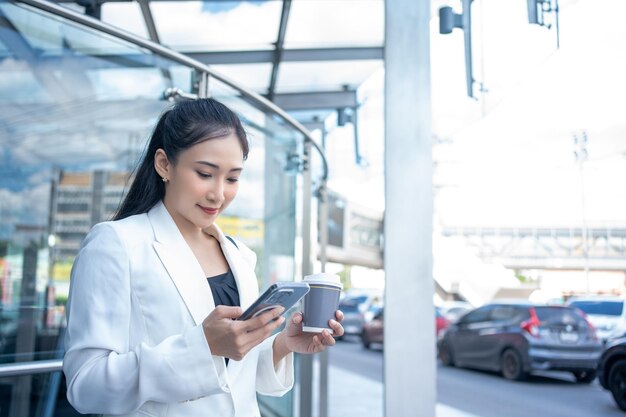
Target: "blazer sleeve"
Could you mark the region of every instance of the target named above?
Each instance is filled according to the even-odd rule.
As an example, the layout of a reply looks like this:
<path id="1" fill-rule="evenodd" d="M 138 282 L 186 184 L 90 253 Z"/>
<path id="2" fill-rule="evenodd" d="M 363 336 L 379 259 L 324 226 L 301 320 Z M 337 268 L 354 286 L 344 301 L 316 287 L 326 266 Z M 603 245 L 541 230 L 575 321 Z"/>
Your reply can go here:
<path id="1" fill-rule="evenodd" d="M 65 342 L 66 351 L 63 368 L 67 381 L 67 394 L 70 402 L 80 413 L 93 413 L 122 414 L 134 411 L 148 401 L 167 403 L 187 400 L 226 391 L 223 376 L 218 375 L 201 326 L 193 326 L 154 345 L 144 343 L 129 347 L 129 338 L 132 316 L 132 301 L 129 252 L 110 223 L 96 225 L 87 237 L 75 261 L 71 276 L 71 285 L 67 308 L 68 325 Z"/>
<path id="2" fill-rule="evenodd" d="M 290 353 L 275 366 L 273 362 L 273 342 L 276 336 L 272 336 L 264 341 L 260 346 L 259 358 L 257 364 L 257 381 L 256 388 L 257 392 L 263 395 L 274 396 L 282 396 L 293 388 L 294 380 L 294 368 L 293 366 L 294 354 Z"/>

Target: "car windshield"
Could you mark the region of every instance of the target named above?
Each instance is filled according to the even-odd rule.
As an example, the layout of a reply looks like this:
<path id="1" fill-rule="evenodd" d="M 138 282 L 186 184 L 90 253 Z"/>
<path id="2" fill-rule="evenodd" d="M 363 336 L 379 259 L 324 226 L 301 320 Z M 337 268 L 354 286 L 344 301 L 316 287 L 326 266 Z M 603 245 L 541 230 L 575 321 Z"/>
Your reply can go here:
<path id="1" fill-rule="evenodd" d="M 340 303 L 339 308 L 343 313 L 352 312 L 359 312 L 359 305 L 367 301 L 367 296 L 363 295 L 364 296 L 345 297 Z"/>
<path id="2" fill-rule="evenodd" d="M 587 314 L 594 315 L 601 315 L 618 316 L 622 315 L 624 302 L 622 301 L 573 301 L 568 305 L 578 308 L 583 311 Z"/>

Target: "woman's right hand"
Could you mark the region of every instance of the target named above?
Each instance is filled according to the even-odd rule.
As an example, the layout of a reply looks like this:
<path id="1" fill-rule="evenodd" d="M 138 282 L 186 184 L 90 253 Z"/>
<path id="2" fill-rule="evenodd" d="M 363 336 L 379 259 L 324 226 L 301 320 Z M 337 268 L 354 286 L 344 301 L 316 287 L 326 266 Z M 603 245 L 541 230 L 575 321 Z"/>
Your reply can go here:
<path id="1" fill-rule="evenodd" d="M 239 361 L 252 349 L 268 337 L 283 324 L 285 318 L 279 315 L 285 310 L 282 306 L 265 312 L 253 318 L 243 321 L 235 320 L 243 313 L 242 308 L 219 305 L 204 320 L 202 324 L 205 337 L 213 355 L 221 356 Z"/>

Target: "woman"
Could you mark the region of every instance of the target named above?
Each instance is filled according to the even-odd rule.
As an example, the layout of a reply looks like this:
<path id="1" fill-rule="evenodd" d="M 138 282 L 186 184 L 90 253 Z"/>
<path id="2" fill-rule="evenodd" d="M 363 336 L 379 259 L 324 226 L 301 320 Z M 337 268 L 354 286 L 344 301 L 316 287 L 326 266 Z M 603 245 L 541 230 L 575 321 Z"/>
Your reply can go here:
<path id="1" fill-rule="evenodd" d="M 179 102 L 161 116 L 128 194 L 114 220 L 94 225 L 83 244 L 72 269 L 64 364 L 69 402 L 81 413 L 142 416 L 260 416 L 255 393 L 277 396 L 284 395 L 293 385 L 293 352 L 306 353 L 319 352 L 336 343 L 330 333 L 312 334 L 302 332 L 302 315 L 295 313 L 280 333 L 272 336 L 285 320 L 280 307 L 245 321 L 233 320 L 259 296 L 254 269 L 256 255 L 240 242 L 230 241 L 213 222 L 237 195 L 238 183 L 248 151 L 247 137 L 237 116 L 224 105 L 212 99 Z M 329 323 L 335 334 L 342 335 L 341 312 L 336 312 L 337 319 Z"/>

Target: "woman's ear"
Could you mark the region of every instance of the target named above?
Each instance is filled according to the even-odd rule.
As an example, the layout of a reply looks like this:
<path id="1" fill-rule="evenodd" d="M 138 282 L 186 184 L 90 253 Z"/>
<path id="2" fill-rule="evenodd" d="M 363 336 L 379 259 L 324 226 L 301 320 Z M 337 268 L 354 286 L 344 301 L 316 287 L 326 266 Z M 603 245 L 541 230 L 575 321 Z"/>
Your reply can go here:
<path id="1" fill-rule="evenodd" d="M 154 166 L 156 171 L 159 176 L 165 180 L 170 180 L 170 170 L 171 166 L 167 157 L 163 149 L 159 148 L 155 153 L 154 160 Z"/>

